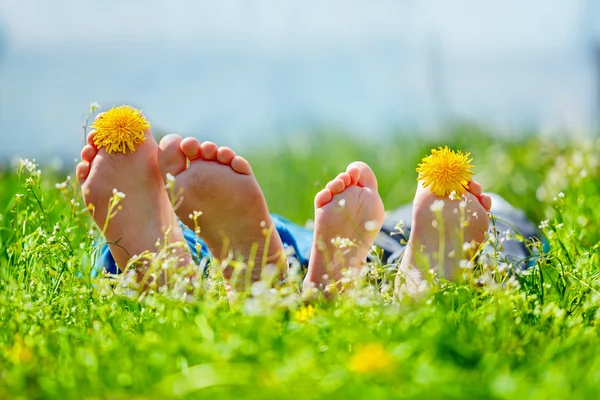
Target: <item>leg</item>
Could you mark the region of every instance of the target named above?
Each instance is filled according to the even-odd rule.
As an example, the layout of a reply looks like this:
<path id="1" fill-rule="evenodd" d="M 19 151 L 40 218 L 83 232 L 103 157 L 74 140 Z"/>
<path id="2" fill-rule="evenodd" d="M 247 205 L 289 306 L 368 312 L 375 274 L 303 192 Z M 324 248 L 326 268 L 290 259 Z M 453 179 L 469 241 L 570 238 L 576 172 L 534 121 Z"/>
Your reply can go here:
<path id="1" fill-rule="evenodd" d="M 183 243 L 183 235 L 177 223 L 159 171 L 157 158 L 158 146 L 150 131 L 145 131 L 146 140 L 136 148 L 136 152 L 131 154 L 108 153 L 103 149 L 98 150 L 93 144 L 93 131 L 88 138 L 88 143 L 81 152 L 82 161 L 77 165 L 77 176 L 81 185 L 84 200 L 94 220 L 105 236 L 117 265 L 122 270 L 126 268 L 131 257 L 147 251 L 151 252 L 156 250 L 156 242 L 166 240 L 170 243 Z M 176 247 L 176 252 L 182 264 L 189 264 L 192 258 L 185 247 Z M 121 201 L 109 212 L 109 206 L 117 197 Z M 140 279 L 145 275 L 143 267 L 137 272 Z M 97 118 L 103 118 L 101 113 Z"/>
<path id="2" fill-rule="evenodd" d="M 377 182 L 373 171 L 365 164 L 361 162 L 354 162 L 348 166 L 346 172 L 341 173 L 315 196 L 315 228 L 313 245 L 310 256 L 308 271 L 305 281 L 305 287 L 324 287 L 330 283 L 339 281 L 342 276 L 342 271 L 345 267 L 357 273 L 366 261 L 368 253 L 383 222 L 384 214 L 383 203 L 377 191 Z M 338 238 L 342 241 L 349 239 L 354 242 L 347 247 L 340 244 Z"/>

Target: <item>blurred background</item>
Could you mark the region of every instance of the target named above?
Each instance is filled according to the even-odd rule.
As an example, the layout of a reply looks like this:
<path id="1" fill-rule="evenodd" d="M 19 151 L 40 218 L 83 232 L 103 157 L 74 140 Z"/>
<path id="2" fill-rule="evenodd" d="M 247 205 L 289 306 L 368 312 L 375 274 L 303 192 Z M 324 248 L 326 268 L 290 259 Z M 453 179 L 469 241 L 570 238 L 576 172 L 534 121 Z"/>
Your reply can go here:
<path id="1" fill-rule="evenodd" d="M 90 103 L 97 102 L 105 109 L 124 103 L 142 108 L 159 134 L 174 132 L 241 148 L 278 143 L 279 139 L 300 138 L 322 129 L 342 131 L 358 137 L 384 141 L 392 134 L 438 135 L 457 123 L 475 124 L 507 136 L 537 131 L 547 135 L 583 135 L 595 132 L 600 116 L 600 0 L 374 0 L 289 0 L 184 0 L 174 1 L 0 0 L 0 159 L 8 160 L 18 156 L 44 160 L 59 156 L 70 160 L 78 156 L 82 141 L 82 122 Z"/>

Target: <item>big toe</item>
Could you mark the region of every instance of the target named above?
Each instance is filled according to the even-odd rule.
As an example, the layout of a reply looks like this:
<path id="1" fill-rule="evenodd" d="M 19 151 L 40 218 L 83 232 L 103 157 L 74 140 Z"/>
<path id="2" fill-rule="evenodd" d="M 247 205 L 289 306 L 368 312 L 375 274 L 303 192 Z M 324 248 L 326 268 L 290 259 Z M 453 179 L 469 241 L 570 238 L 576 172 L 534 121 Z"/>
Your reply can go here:
<path id="1" fill-rule="evenodd" d="M 182 140 L 181 136 L 174 134 L 170 134 L 162 138 L 159 144 L 158 156 L 158 160 L 160 172 L 163 178 L 169 173 L 174 176 L 179 174 L 185 170 L 187 165 L 186 157 L 180 148 Z"/>
<path id="2" fill-rule="evenodd" d="M 378 185 L 377 180 L 375 175 L 371 168 L 365 163 L 360 161 L 355 161 L 350 164 L 347 168 L 347 172 L 352 178 L 354 182 L 355 178 L 358 186 L 364 187 L 377 190 Z"/>

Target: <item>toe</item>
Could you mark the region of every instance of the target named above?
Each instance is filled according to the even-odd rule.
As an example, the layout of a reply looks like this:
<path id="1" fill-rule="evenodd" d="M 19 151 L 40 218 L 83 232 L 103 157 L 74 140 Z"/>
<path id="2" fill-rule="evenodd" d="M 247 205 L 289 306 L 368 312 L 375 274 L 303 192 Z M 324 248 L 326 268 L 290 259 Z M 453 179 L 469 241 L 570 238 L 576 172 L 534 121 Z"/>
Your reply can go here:
<path id="1" fill-rule="evenodd" d="M 337 178 L 327 183 L 326 188 L 334 194 L 338 194 L 345 190 L 345 186 L 344 181 L 338 178 Z"/>
<path id="2" fill-rule="evenodd" d="M 485 194 L 483 194 L 479 197 L 479 201 L 485 210 L 489 212 L 491 210 L 492 204 L 492 199 L 489 195 Z"/>
<path id="3" fill-rule="evenodd" d="M 252 169 L 249 163 L 243 157 L 239 156 L 235 156 L 231 163 L 231 168 L 236 172 L 240 174 L 247 175 L 251 175 L 252 173 Z"/>
<path id="4" fill-rule="evenodd" d="M 360 170 L 356 167 L 352 166 L 348 166 L 347 169 L 346 173 L 348 174 L 351 179 L 351 184 L 356 184 L 358 181 L 360 177 Z"/>
<path id="5" fill-rule="evenodd" d="M 180 143 L 180 148 L 183 153 L 190 161 L 196 159 L 200 157 L 200 144 L 197 139 L 192 137 L 184 138 Z"/>
<path id="6" fill-rule="evenodd" d="M 227 147 L 220 147 L 217 152 L 217 159 L 219 163 L 226 165 L 230 165 L 236 155 L 235 155 L 234 151 Z"/>
<path id="7" fill-rule="evenodd" d="M 368 165 L 364 162 L 356 161 L 349 165 L 347 170 L 358 169 L 359 173 L 357 184 L 358 186 L 365 187 L 376 190 L 378 185 L 377 180 L 374 173 Z"/>
<path id="8" fill-rule="evenodd" d="M 202 157 L 207 160 L 215 160 L 217 156 L 218 151 L 218 147 L 215 143 L 208 141 L 201 143 L 201 149 Z"/>
<path id="9" fill-rule="evenodd" d="M 323 206 L 328 203 L 333 199 L 333 195 L 331 191 L 327 189 L 322 190 L 316 194 L 314 202 L 315 206 L 315 208 L 318 208 Z"/>
<path id="10" fill-rule="evenodd" d="M 179 151 L 179 147 L 182 140 L 182 136 L 172 133 L 165 136 L 160 140 L 159 145 L 160 149 L 164 151 L 167 150 L 171 150 L 174 146 L 175 148 L 176 146 Z"/>
<path id="11" fill-rule="evenodd" d="M 335 178 L 337 179 L 341 179 L 344 183 L 346 187 L 350 185 L 351 185 L 352 181 L 351 175 L 346 172 L 343 173 L 341 173 Z"/>
<path id="12" fill-rule="evenodd" d="M 169 134 L 162 138 L 159 144 L 158 159 L 160 171 L 163 177 L 168 173 L 174 176 L 178 175 L 186 169 L 187 164 L 185 155 L 182 151 L 180 146 L 182 141 L 182 137 L 176 134 Z"/>
<path id="13" fill-rule="evenodd" d="M 88 163 L 92 163 L 91 162 L 98 152 L 98 149 L 88 144 L 84 146 L 81 152 L 81 158 L 83 161 L 87 161 Z"/>
<path id="14" fill-rule="evenodd" d="M 94 142 L 94 136 L 96 132 L 96 130 L 93 130 L 89 132 L 87 136 L 87 144 L 92 146 L 96 147 L 95 143 Z"/>
<path id="15" fill-rule="evenodd" d="M 468 186 L 468 191 L 477 197 L 481 196 L 482 192 L 482 190 L 481 186 L 478 182 L 474 181 L 471 181 Z"/>
<path id="16" fill-rule="evenodd" d="M 89 174 L 90 168 L 90 163 L 87 161 L 81 161 L 77 166 L 76 171 L 76 175 L 81 185 L 82 182 L 83 183 Z"/>
<path id="17" fill-rule="evenodd" d="M 95 122 L 96 121 L 100 119 L 104 117 L 102 116 L 104 116 L 106 112 L 100 112 L 102 113 L 98 113 L 95 118 Z"/>

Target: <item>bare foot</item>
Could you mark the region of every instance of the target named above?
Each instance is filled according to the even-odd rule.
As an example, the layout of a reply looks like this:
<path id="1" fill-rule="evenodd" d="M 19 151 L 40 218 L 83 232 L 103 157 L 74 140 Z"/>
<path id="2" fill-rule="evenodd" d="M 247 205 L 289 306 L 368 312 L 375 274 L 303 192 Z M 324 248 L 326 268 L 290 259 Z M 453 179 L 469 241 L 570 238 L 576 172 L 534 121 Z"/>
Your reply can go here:
<path id="1" fill-rule="evenodd" d="M 468 192 L 459 198 L 452 199 L 448 197 L 442 198 L 431 193 L 429 188 L 425 188 L 419 183 L 413 204 L 413 218 L 410 236 L 400 267 L 400 272 L 396 283 L 397 289 L 401 286 L 409 292 L 414 294 L 420 292 L 426 282 L 424 271 L 432 270 L 439 276 L 449 279 L 459 279 L 460 263 L 469 260 L 475 253 L 483 241 L 490 222 L 487 213 L 491 207 L 491 199 L 488 195 L 482 194 L 481 186 L 476 182 L 472 181 L 468 188 Z"/>
<path id="2" fill-rule="evenodd" d="M 158 166 L 157 158 L 158 146 L 150 131 L 145 132 L 146 140 L 136 148 L 135 153 L 122 154 L 118 153 L 109 154 L 103 149 L 98 150 L 93 143 L 94 130 L 88 135 L 88 143 L 82 150 L 81 155 L 82 161 L 78 164 L 76 173 L 82 188 L 83 198 L 95 222 L 104 233 L 112 254 L 119 269 L 124 270 L 132 256 L 141 254 L 146 251 L 155 252 L 157 240 L 164 241 L 166 232 L 169 243 L 185 243 L 182 232 L 170 203 Z M 182 245 L 179 256 L 182 264 L 188 264 L 192 261 L 187 245 Z M 117 197 L 121 197 L 121 192 L 125 195 L 111 211 L 112 216 L 108 218 L 109 205 Z M 137 271 L 140 278 L 144 275 L 144 271 Z M 101 113 L 97 118 L 103 118 Z"/>
<path id="3" fill-rule="evenodd" d="M 342 276 L 342 271 L 345 267 L 356 273 L 365 263 L 370 249 L 383 223 L 384 215 L 383 204 L 377 190 L 377 181 L 373 172 L 368 165 L 362 162 L 353 162 L 321 191 L 315 196 L 315 223 L 314 240 L 309 262 L 308 272 L 304 282 L 305 287 L 324 287 L 330 283 L 339 281 Z"/>
<path id="4" fill-rule="evenodd" d="M 241 260 L 252 268 L 251 281 L 260 280 L 262 268 L 268 264 L 275 264 L 279 269 L 279 276 L 283 277 L 287 267 L 285 261 L 282 242 L 273 224 L 262 192 L 252 172 L 250 164 L 227 147 L 220 147 L 210 142 L 201 143 L 195 138 L 182 139 L 176 135 L 168 135 L 160 143 L 161 170 L 176 177 L 175 193 L 183 193 L 176 211 L 180 219 L 194 231 L 199 226 L 200 230 L 199 235 L 206 243 L 213 256 L 221 260 L 233 257 L 233 261 Z M 231 279 L 233 272 L 232 263 L 224 271 L 225 278 Z M 187 159 L 190 163 L 187 168 L 182 161 Z M 198 216 L 194 219 L 194 211 L 203 213 Z M 236 288 L 245 286 L 236 284 Z"/>

